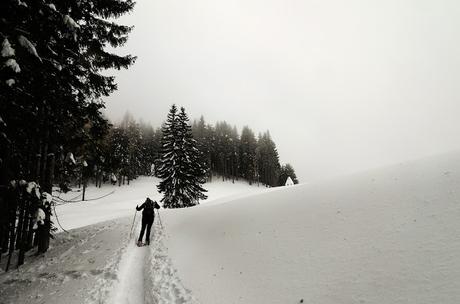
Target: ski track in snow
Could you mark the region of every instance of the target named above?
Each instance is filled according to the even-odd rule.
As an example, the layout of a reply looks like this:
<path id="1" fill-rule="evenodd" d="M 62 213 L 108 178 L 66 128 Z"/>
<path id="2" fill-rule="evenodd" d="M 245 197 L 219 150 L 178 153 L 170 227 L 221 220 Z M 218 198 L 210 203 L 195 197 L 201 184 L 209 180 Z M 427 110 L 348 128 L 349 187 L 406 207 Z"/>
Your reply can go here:
<path id="1" fill-rule="evenodd" d="M 118 265 L 117 280 L 114 284 L 112 280 L 102 279 L 93 290 L 91 299 L 88 303 L 144 304 L 183 303 L 198 303 L 189 290 L 183 286 L 167 254 L 167 250 L 163 241 L 164 233 L 162 228 L 156 219 L 152 229 L 150 246 L 138 247 L 135 245 L 140 228 L 140 221 L 139 217 L 136 224 L 137 229 L 127 241 Z"/>
<path id="2" fill-rule="evenodd" d="M 130 237 L 131 218 L 126 218 L 114 220 L 73 230 L 68 234 L 60 233 L 50 249 L 46 256 L 28 257 L 25 264 L 19 270 L 15 269 L 7 273 L 0 273 L 0 304 L 36 303 L 59 304 L 99 304 L 103 303 L 112 304 L 154 304 L 177 303 L 197 303 L 190 291 L 183 286 L 168 256 L 168 251 L 163 242 L 164 232 L 156 218 L 152 230 L 150 246 L 138 247 L 134 243 L 139 234 L 140 216 Z"/>
<path id="3" fill-rule="evenodd" d="M 138 246 L 134 246 L 131 241 L 121 263 L 118 275 L 119 281 L 118 286 L 114 286 L 112 298 L 108 303 L 133 303 L 140 304 L 145 303 L 145 282 L 147 278 L 144 275 L 144 270 L 146 265 L 147 251 L 147 247 L 134 248 Z"/>

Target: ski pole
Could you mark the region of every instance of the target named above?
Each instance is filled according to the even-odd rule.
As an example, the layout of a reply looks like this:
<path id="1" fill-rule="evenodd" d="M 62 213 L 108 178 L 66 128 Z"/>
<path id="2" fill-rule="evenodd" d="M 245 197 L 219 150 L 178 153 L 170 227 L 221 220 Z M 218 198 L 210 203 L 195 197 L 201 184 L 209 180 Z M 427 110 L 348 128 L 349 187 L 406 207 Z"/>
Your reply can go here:
<path id="1" fill-rule="evenodd" d="M 137 208 L 136 210 L 133 221 L 132 226 L 130 232 L 130 238 L 131 238 L 134 225 L 136 216 L 137 214 Z"/>
<path id="2" fill-rule="evenodd" d="M 163 230 L 163 227 L 160 215 L 158 209 L 157 212 L 159 220 L 160 225 Z"/>

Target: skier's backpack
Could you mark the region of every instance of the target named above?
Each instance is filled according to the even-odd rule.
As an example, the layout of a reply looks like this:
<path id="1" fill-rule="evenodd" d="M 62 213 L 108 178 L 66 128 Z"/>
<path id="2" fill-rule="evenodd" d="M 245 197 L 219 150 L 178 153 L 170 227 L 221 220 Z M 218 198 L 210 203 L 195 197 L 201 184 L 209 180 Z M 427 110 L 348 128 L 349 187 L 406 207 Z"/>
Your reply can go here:
<path id="1" fill-rule="evenodd" d="M 154 208 L 153 201 L 149 199 L 145 202 L 145 203 L 143 215 L 150 217 L 153 217 L 154 215 Z"/>

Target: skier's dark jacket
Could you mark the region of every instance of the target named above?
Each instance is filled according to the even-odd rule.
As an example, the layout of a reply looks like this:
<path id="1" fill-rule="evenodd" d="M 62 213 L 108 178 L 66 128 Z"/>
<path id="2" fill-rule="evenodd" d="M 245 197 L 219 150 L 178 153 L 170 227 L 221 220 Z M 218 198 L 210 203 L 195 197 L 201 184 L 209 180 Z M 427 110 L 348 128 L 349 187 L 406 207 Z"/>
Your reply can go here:
<path id="1" fill-rule="evenodd" d="M 157 209 L 161 208 L 160 207 L 156 201 L 153 201 L 149 198 L 147 198 L 145 202 L 140 206 L 136 206 L 136 210 L 138 211 L 143 210 L 142 214 L 143 218 L 143 220 L 153 221 L 154 217 L 154 208 Z"/>

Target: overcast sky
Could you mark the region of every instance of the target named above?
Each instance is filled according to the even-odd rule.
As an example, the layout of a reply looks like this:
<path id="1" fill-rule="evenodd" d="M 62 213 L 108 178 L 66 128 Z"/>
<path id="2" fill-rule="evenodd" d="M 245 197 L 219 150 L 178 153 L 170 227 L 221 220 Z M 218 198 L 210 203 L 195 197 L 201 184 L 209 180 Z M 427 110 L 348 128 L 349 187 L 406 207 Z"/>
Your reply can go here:
<path id="1" fill-rule="evenodd" d="M 184 106 L 193 119 L 202 114 L 209 123 L 224 120 L 239 127 L 249 125 L 256 133 L 269 129 L 278 147 L 282 163 L 292 163 L 302 183 L 460 148 L 460 2 L 439 0 L 314 0 L 138 0 L 134 13 L 121 19 L 123 23 L 136 26 L 128 43 L 119 53 L 131 53 L 138 56 L 136 64 L 127 71 L 116 72 L 119 90 L 106 100 L 108 117 L 118 121 L 128 109 L 134 116 L 159 126 L 164 119 L 172 102 Z"/>

